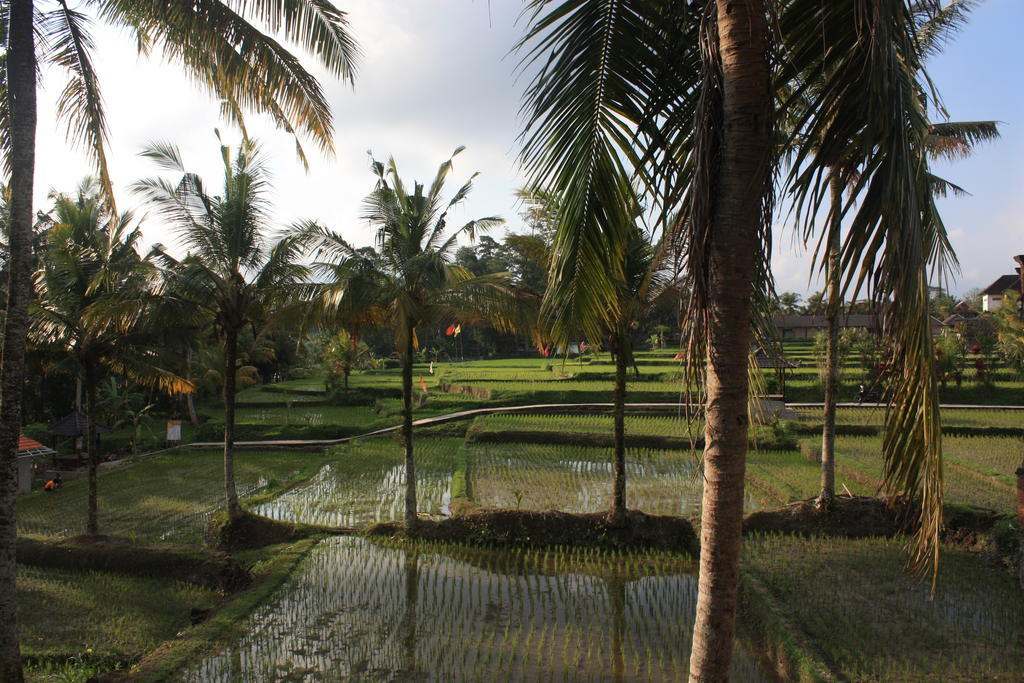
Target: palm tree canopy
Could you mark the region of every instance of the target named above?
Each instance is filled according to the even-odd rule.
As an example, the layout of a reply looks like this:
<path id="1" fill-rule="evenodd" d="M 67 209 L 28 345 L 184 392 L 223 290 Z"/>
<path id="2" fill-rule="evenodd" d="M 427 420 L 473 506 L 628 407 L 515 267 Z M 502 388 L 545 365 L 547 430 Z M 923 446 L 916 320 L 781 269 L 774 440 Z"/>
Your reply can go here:
<path id="1" fill-rule="evenodd" d="M 56 369 L 79 373 L 86 367 L 104 367 L 143 384 L 155 385 L 171 393 L 190 391 L 192 385 L 158 365 L 152 346 L 157 296 L 158 269 L 135 249 L 142 232 L 129 213 L 111 218 L 100 197 L 99 187 L 93 179 L 86 179 L 75 196 L 57 195 L 46 235 L 46 256 L 35 276 L 35 286 L 38 298 L 32 313 L 30 336 L 36 343 L 59 349 L 67 355 Z"/>
<path id="2" fill-rule="evenodd" d="M 299 135 L 312 139 L 323 152 L 333 152 L 333 125 L 327 101 L 319 81 L 283 45 L 257 28 L 257 24 L 313 55 L 332 75 L 352 82 L 360 52 L 351 34 L 346 13 L 327 0 L 84 0 L 76 10 L 65 0 L 55 0 L 37 11 L 35 23 L 42 63 L 57 66 L 69 77 L 57 103 L 57 118 L 66 125 L 68 138 L 87 150 L 108 203 L 113 196 L 106 155 L 109 132 L 105 107 L 93 58 L 95 47 L 92 30 L 95 19 L 128 30 L 135 38 L 140 54 L 148 54 L 156 49 L 167 59 L 180 63 L 185 73 L 221 102 L 221 114 L 245 130 L 245 113 L 268 114 L 278 127 L 295 136 L 297 155 L 306 163 Z M 0 68 L 0 143 L 5 173 L 10 174 L 10 141 L 7 134 L 6 68 Z M 8 2 L 0 2 L 0 24 L 5 37 Z"/>
<path id="3" fill-rule="evenodd" d="M 153 248 L 165 266 L 172 289 L 184 304 L 181 310 L 200 317 L 209 315 L 220 333 L 236 333 L 247 325 L 263 325 L 273 319 L 281 322 L 283 313 L 298 313 L 300 306 L 295 296 L 310 270 L 298 262 L 300 245 L 294 238 L 284 237 L 268 245 L 269 216 L 266 195 L 268 187 L 265 167 L 258 145 L 245 139 L 234 156 L 226 144 L 220 147 L 224 171 L 222 195 L 211 195 L 199 175 L 187 171 L 178 150 L 167 144 L 153 144 L 142 153 L 164 170 L 182 174 L 176 185 L 159 176 L 140 180 L 131 186 L 168 221 L 189 253 L 179 261 L 170 256 L 161 245 Z"/>
<path id="4" fill-rule="evenodd" d="M 477 276 L 453 262 L 459 236 L 471 238 L 505 222 L 496 215 L 471 220 L 452 230 L 447 230 L 450 211 L 462 203 L 472 189 L 475 173 L 447 201 L 443 199 L 444 184 L 452 169 L 452 158 L 463 150 L 459 148 L 439 168 L 429 187 L 417 182 L 410 187 L 403 181 L 393 158 L 386 164 L 375 160 L 370 165 L 378 183 L 364 201 L 362 214 L 377 230 L 375 250 L 356 250 L 339 234 L 311 222 L 295 233 L 296 238 L 315 253 L 314 269 L 324 284 L 317 286 L 318 299 L 323 305 L 324 317 L 356 328 L 369 321 L 392 321 L 400 349 L 405 348 L 410 334 L 416 347 L 416 326 L 451 321 L 470 323 L 485 319 L 500 329 L 511 331 L 519 327 L 524 302 L 517 296 L 507 272 Z"/>

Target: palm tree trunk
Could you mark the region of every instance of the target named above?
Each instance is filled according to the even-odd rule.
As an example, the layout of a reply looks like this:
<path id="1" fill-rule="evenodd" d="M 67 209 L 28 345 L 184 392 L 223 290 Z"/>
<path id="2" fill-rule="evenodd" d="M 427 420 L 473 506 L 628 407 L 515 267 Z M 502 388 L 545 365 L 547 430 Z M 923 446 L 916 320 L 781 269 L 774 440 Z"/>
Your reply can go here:
<path id="1" fill-rule="evenodd" d="M 773 114 L 767 40 L 766 6 L 762 0 L 717 0 L 717 22 L 722 73 L 722 104 L 721 153 L 713 200 L 714 207 L 708 251 L 709 276 L 706 385 L 707 392 L 700 564 L 697 607 L 690 663 L 690 681 L 714 682 L 729 681 L 737 605 L 748 425 L 748 387 L 747 360 L 751 338 L 751 298 L 756 269 L 755 255 L 763 248 L 759 238 L 764 199 L 770 190 Z"/>
<path id="2" fill-rule="evenodd" d="M 626 484 L 625 461 L 625 436 L 624 423 L 626 384 L 626 378 L 628 359 L 626 352 L 626 333 L 621 327 L 616 332 L 614 341 L 615 363 L 615 384 L 613 398 L 614 443 L 613 480 L 613 496 L 611 512 L 611 520 L 613 524 L 620 525 L 625 524 L 626 512 L 625 492 Z"/>
<path id="3" fill-rule="evenodd" d="M 190 423 L 195 427 L 199 427 L 199 419 L 195 408 L 194 397 L 194 391 L 184 394 Z M 192 378 L 192 351 L 190 347 L 186 352 L 186 380 L 191 382 Z"/>
<path id="4" fill-rule="evenodd" d="M 87 422 L 86 437 L 86 445 L 88 456 L 88 501 L 87 534 L 95 536 L 99 534 L 98 517 L 98 483 L 99 447 L 97 441 L 96 417 L 97 403 L 97 373 L 94 367 L 87 363 L 85 370 L 86 417 Z"/>
<path id="5" fill-rule="evenodd" d="M 17 451 L 22 419 L 22 394 L 30 286 L 36 125 L 36 66 L 33 24 L 33 0 L 11 0 L 9 6 L 6 66 L 7 70 L 7 93 L 10 118 L 11 172 L 10 182 L 8 287 L 2 358 L 0 362 L 0 499 L 0 681 L 15 683 L 23 680 L 17 624 L 16 583 L 16 531 Z"/>
<path id="6" fill-rule="evenodd" d="M 839 300 L 839 245 L 840 211 L 842 199 L 842 182 L 835 175 L 830 181 L 832 207 L 830 240 L 828 245 L 827 320 L 826 364 L 821 459 L 821 488 L 817 501 L 817 507 L 825 511 L 831 507 L 835 494 L 835 426 L 839 371 L 838 345 L 839 331 L 838 317 L 841 304 Z"/>
<path id="7" fill-rule="evenodd" d="M 235 483 L 233 460 L 235 417 L 237 363 L 238 330 L 230 329 L 226 332 L 225 343 L 224 383 L 223 392 L 225 411 L 224 442 L 224 466 L 226 506 L 229 520 L 237 520 L 242 518 L 243 512 L 238 499 Z"/>
<path id="8" fill-rule="evenodd" d="M 405 476 L 406 480 L 405 497 L 405 524 L 410 527 L 415 524 L 417 517 L 416 480 L 413 446 L 412 405 L 412 368 L 414 351 L 412 338 L 413 332 L 412 326 L 408 325 L 406 347 L 403 351 L 402 366 L 403 427 L 402 431 L 405 453 Z"/>

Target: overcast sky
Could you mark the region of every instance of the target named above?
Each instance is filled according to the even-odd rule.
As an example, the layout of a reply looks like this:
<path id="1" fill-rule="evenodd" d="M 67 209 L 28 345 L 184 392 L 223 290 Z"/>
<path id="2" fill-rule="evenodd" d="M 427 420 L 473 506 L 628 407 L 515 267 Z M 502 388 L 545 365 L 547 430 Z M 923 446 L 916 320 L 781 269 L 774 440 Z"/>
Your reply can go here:
<path id="1" fill-rule="evenodd" d="M 512 0 L 336 0 L 337 5 L 347 12 L 364 55 L 354 90 L 319 72 L 334 114 L 336 155 L 328 160 L 307 143 L 311 166 L 308 175 L 296 159 L 292 139 L 263 121 L 250 120 L 250 134 L 260 140 L 270 160 L 277 217 L 282 226 L 301 218 L 319 219 L 360 245 L 371 243 L 373 232 L 359 217 L 359 202 L 373 187 L 366 151 L 381 159 L 394 155 L 404 178 L 430 181 L 437 166 L 460 144 L 468 148 L 457 159 L 450 184 L 453 189 L 474 171 L 481 171 L 473 195 L 456 217 L 464 220 L 496 213 L 505 216 L 510 230 L 521 229 L 514 192 L 524 180 L 516 165 L 520 96 L 524 83 L 515 79 L 517 59 L 508 53 L 525 28 L 519 20 L 522 3 Z M 976 10 L 971 25 L 928 67 L 953 120 L 1002 120 L 1003 140 L 983 147 L 972 158 L 937 167 L 937 172 L 971 191 L 970 197 L 942 200 L 941 207 L 963 270 L 951 287 L 955 293 L 987 284 L 1013 269 L 1011 255 L 1024 252 L 1024 64 L 1016 47 L 1024 21 L 1024 0 L 988 0 Z M 111 130 L 110 166 L 121 209 L 139 205 L 126 189 L 137 178 L 154 174 L 155 168 L 137 155 L 148 141 L 165 140 L 178 144 L 188 165 L 215 187 L 221 173 L 214 130 L 219 127 L 226 141 L 237 141 L 239 134 L 218 120 L 217 106 L 171 65 L 137 55 L 132 40 L 116 30 L 95 26 L 96 57 Z M 43 73 L 38 142 L 37 207 L 44 208 L 49 190 L 71 191 L 91 169 L 83 154 L 67 145 L 63 128 L 54 121 L 55 104 L 65 80 L 58 70 Z M 778 223 L 774 267 L 778 290 L 805 293 L 819 288 L 816 281 L 808 283 L 808 255 L 793 248 L 791 230 Z M 147 241 L 174 245 L 174 238 L 152 217 L 143 223 Z"/>

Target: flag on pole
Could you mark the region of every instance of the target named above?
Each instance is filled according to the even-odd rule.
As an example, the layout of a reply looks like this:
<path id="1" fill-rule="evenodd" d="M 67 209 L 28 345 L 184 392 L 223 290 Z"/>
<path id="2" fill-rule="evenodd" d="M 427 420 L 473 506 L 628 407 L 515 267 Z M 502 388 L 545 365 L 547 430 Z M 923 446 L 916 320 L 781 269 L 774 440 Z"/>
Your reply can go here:
<path id="1" fill-rule="evenodd" d="M 679 351 L 674 357 L 673 360 L 678 361 L 682 360 L 684 353 L 683 351 Z"/>
<path id="2" fill-rule="evenodd" d="M 453 322 L 446 330 L 446 336 L 452 336 L 455 331 L 456 326 Z"/>
<path id="3" fill-rule="evenodd" d="M 427 387 L 424 380 L 423 376 L 421 375 L 419 379 L 420 386 L 424 394 L 428 393 L 427 391 Z"/>

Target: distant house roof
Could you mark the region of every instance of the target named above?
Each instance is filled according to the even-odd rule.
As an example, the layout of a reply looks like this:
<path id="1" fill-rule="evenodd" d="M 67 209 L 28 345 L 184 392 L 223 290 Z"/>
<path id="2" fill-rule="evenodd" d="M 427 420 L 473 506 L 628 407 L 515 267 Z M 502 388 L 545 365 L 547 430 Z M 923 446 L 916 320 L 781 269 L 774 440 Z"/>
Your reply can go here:
<path id="1" fill-rule="evenodd" d="M 827 317 L 823 315 L 776 315 L 773 320 L 776 327 L 785 329 L 800 328 L 827 329 Z M 856 328 L 866 328 L 873 329 L 879 327 L 879 319 L 874 315 L 866 314 L 839 315 L 839 323 L 841 327 Z"/>
<path id="2" fill-rule="evenodd" d="M 989 320 L 977 314 L 971 315 L 966 315 L 954 314 L 943 321 L 942 326 L 957 329 L 962 329 L 972 336 L 976 336 L 982 334 L 995 334 L 996 329 L 993 323 Z"/>
<path id="3" fill-rule="evenodd" d="M 1000 277 L 982 292 L 983 295 L 997 295 L 1005 293 L 1008 290 L 1017 290 L 1020 286 L 1020 277 L 1016 274 L 1009 274 Z"/>
<path id="4" fill-rule="evenodd" d="M 87 419 L 85 415 L 78 411 L 73 411 L 53 425 L 49 429 L 50 433 L 58 436 L 75 437 L 85 436 L 87 432 Z M 97 423 L 96 426 L 97 433 L 107 433 L 111 431 L 110 427 Z"/>
<path id="5" fill-rule="evenodd" d="M 953 311 L 957 313 L 965 314 L 970 313 L 977 315 L 977 313 L 966 300 L 961 300 L 953 307 Z"/>
<path id="6" fill-rule="evenodd" d="M 941 322 L 942 325 L 947 326 L 953 326 L 957 324 L 978 318 L 978 314 L 974 313 L 954 313 Z"/>
<path id="7" fill-rule="evenodd" d="M 17 457 L 32 457 L 44 455 L 53 455 L 55 451 L 38 442 L 23 435 L 19 438 Z"/>

